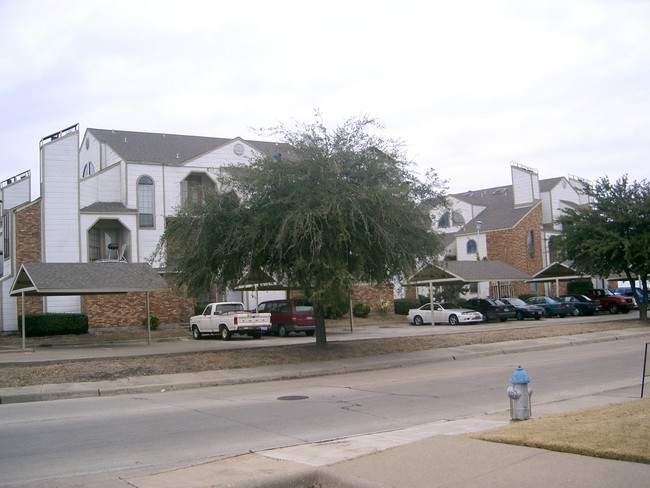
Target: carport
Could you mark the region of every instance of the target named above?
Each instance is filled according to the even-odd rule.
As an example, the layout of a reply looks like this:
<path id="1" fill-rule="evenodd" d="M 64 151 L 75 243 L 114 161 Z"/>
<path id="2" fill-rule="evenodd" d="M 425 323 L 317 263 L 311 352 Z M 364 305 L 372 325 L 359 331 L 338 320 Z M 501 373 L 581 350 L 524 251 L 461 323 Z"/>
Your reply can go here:
<path id="1" fill-rule="evenodd" d="M 500 284 L 504 282 L 521 281 L 529 281 L 531 276 L 505 263 L 494 260 L 478 260 L 476 261 L 446 261 L 437 265 L 429 264 L 414 275 L 407 281 L 407 285 L 422 286 L 428 285 L 430 301 L 433 302 L 433 286 L 476 283 L 489 281 L 497 283 L 497 289 L 500 297 Z"/>
<path id="2" fill-rule="evenodd" d="M 146 292 L 146 299 L 148 344 L 151 344 L 150 309 L 149 293 L 153 291 L 165 291 L 169 289 L 168 284 L 148 263 L 105 262 L 85 263 L 23 263 L 12 285 L 10 296 L 22 296 L 22 348 L 25 349 L 25 296 L 66 296 L 108 294 L 122 294 L 130 292 Z"/>
<path id="3" fill-rule="evenodd" d="M 570 281 L 578 279 L 591 279 L 589 276 L 582 275 L 565 264 L 555 262 L 536 273 L 531 279 L 527 280 L 527 282 L 534 283 L 555 283 L 555 295 L 559 297 L 560 293 L 559 288 L 560 282 Z"/>

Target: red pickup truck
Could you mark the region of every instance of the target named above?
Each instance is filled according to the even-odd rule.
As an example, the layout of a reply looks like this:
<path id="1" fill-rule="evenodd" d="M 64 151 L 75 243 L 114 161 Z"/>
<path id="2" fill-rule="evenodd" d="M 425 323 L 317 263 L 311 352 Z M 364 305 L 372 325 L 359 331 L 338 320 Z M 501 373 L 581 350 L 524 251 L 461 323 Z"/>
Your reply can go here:
<path id="1" fill-rule="evenodd" d="M 585 294 L 591 299 L 600 301 L 603 309 L 608 311 L 612 314 L 627 313 L 635 307 L 635 302 L 632 297 L 613 294 L 609 289 L 589 289 Z"/>

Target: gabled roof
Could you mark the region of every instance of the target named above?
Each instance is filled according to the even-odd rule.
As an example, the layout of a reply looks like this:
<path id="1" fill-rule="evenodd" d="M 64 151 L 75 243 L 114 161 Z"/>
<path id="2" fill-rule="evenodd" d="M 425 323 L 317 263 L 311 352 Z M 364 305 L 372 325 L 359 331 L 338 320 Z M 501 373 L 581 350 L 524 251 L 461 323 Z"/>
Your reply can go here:
<path id="1" fill-rule="evenodd" d="M 555 178 L 550 178 L 542 180 L 539 181 L 540 191 L 541 192 L 548 192 L 550 191 L 559 184 L 563 180 L 567 180 L 563 177 L 553 177 Z"/>
<path id="2" fill-rule="evenodd" d="M 408 281 L 409 285 L 426 284 L 440 285 L 449 284 L 456 284 L 491 281 L 499 282 L 520 281 L 525 281 L 531 278 L 529 275 L 505 263 L 494 260 L 478 260 L 476 261 L 445 261 L 437 265 L 428 265 L 411 277 Z"/>
<path id="3" fill-rule="evenodd" d="M 566 264 L 554 262 L 549 265 L 535 274 L 528 282 L 546 282 L 567 281 L 571 281 L 576 279 L 585 278 L 585 276 L 571 268 Z"/>
<path id="4" fill-rule="evenodd" d="M 105 263 L 24 263 L 17 274 L 9 294 L 14 296 L 24 294 L 28 296 L 62 295 L 78 295 L 154 291 L 163 291 L 168 289 L 168 284 L 148 263 L 125 263 L 121 262 Z"/>
<path id="5" fill-rule="evenodd" d="M 288 144 L 262 141 L 251 141 L 238 138 L 220 138 L 171 134 L 125 131 L 88 128 L 89 133 L 112 148 L 124 161 L 160 163 L 179 165 L 227 144 L 238 140 L 251 146 L 264 154 L 271 155 L 275 153 L 290 153 Z"/>
<path id="6" fill-rule="evenodd" d="M 531 205 L 514 208 L 512 189 L 512 185 L 507 185 L 474 191 L 470 191 L 451 195 L 452 197 L 475 206 L 485 207 L 485 209 L 465 225 L 463 231 L 460 231 L 456 234 L 475 233 L 477 220 L 481 222 L 481 231 L 488 231 L 513 228 L 519 222 L 540 202 L 538 201 Z"/>

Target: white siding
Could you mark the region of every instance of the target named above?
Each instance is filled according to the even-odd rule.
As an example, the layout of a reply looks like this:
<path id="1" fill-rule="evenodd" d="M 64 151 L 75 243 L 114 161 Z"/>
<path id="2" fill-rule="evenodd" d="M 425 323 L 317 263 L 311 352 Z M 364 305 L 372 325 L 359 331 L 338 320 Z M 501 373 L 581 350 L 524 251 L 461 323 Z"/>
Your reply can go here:
<path id="1" fill-rule="evenodd" d="M 79 262 L 79 230 L 78 217 L 79 213 L 78 178 L 78 132 L 74 132 L 46 144 L 41 149 L 42 234 L 43 262 L 66 262 L 70 263 Z"/>
<path id="2" fill-rule="evenodd" d="M 1 190 L 2 206 L 3 210 L 9 210 L 30 201 L 31 197 L 31 177 L 27 176 L 6 186 Z"/>
<path id="3" fill-rule="evenodd" d="M 14 277 L 5 275 L 1 282 L 2 296 L 2 302 L 0 305 L 2 308 L 2 321 L 0 325 L 0 331 L 8 332 L 17 330 L 17 298 L 9 296 Z"/>
<path id="4" fill-rule="evenodd" d="M 580 201 L 580 196 L 576 190 L 576 189 L 571 186 L 566 179 L 562 179 L 560 183 L 553 188 L 550 193 L 550 201 L 551 221 L 553 222 L 564 214 L 563 209 L 567 206 L 565 202 L 570 202 L 578 205 Z M 561 230 L 561 226 L 553 224 L 556 230 Z"/>
<path id="5" fill-rule="evenodd" d="M 516 166 L 511 166 L 512 181 L 513 187 L 513 197 L 515 207 L 520 206 L 528 205 L 532 204 L 535 200 L 540 198 L 539 181 L 538 174 L 531 170 Z"/>
<path id="6" fill-rule="evenodd" d="M 115 164 L 111 167 L 96 173 L 91 176 L 84 179 L 80 182 L 80 206 L 83 208 L 95 202 L 120 202 L 125 203 L 124 198 L 122 168 L 122 164 Z"/>
<path id="7" fill-rule="evenodd" d="M 216 168 L 232 164 L 237 164 L 248 163 L 253 159 L 258 157 L 260 153 L 252 147 L 242 141 L 235 140 L 223 146 L 198 157 L 191 161 L 185 164 L 185 166 L 191 166 L 197 168 Z M 235 154 L 234 147 L 238 144 L 244 147 L 244 152 L 240 155 Z"/>

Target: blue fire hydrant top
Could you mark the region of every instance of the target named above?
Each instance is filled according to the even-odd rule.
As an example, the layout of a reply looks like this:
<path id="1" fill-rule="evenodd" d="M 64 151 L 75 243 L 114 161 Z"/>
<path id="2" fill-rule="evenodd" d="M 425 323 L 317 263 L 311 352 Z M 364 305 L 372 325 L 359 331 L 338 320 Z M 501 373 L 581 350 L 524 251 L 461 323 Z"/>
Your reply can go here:
<path id="1" fill-rule="evenodd" d="M 521 366 L 518 366 L 516 370 L 514 372 L 510 380 L 511 384 L 526 384 L 530 382 L 531 381 L 527 374 L 523 369 Z"/>

